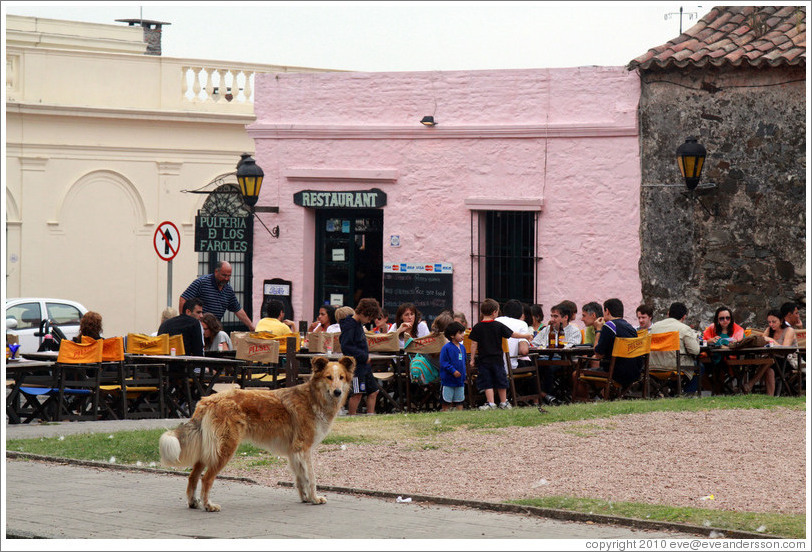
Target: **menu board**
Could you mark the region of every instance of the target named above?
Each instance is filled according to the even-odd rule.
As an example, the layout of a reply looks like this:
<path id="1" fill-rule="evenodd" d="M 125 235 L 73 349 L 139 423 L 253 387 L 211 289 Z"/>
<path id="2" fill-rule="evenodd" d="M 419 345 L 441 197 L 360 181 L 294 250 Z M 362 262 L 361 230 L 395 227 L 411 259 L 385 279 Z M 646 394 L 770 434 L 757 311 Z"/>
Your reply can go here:
<path id="1" fill-rule="evenodd" d="M 383 284 L 383 305 L 389 312 L 391 321 L 394 321 L 394 316 L 400 304 L 408 302 L 414 303 L 429 326 L 436 316 L 444 310 L 453 310 L 453 271 L 450 263 L 395 263 L 384 265 Z"/>

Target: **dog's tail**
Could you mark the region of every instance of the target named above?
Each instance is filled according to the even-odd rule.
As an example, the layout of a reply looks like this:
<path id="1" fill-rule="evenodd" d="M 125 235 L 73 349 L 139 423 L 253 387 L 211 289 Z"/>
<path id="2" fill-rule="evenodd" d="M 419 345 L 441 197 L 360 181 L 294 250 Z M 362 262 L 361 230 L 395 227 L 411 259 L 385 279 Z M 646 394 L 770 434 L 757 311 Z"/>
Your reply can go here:
<path id="1" fill-rule="evenodd" d="M 170 467 L 192 467 L 198 462 L 202 460 L 203 444 L 204 439 L 200 419 L 194 418 L 172 430 L 164 431 L 159 440 L 159 448 L 162 465 Z"/>

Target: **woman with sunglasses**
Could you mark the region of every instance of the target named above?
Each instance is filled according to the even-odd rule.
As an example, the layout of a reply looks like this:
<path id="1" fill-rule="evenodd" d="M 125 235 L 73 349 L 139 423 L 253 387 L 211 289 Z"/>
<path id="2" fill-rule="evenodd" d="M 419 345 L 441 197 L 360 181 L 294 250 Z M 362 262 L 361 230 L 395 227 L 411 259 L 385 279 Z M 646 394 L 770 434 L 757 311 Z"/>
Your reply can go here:
<path id="1" fill-rule="evenodd" d="M 727 345 L 740 341 L 745 338 L 744 329 L 733 321 L 731 309 L 725 306 L 721 306 L 716 309 L 712 324 L 706 328 L 703 334 L 703 339 L 710 344 Z"/>

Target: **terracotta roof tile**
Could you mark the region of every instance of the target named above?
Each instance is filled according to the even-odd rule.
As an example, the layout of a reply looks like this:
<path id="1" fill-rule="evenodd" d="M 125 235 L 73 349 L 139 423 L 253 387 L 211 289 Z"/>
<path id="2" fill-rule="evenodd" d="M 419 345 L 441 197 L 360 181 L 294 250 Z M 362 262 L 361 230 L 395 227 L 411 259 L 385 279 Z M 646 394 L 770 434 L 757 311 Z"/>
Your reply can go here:
<path id="1" fill-rule="evenodd" d="M 744 63 L 754 66 L 805 65 L 806 59 L 806 7 L 786 6 L 717 6 L 681 35 L 665 44 L 652 49 L 628 63 L 628 69 L 666 68 L 670 66 L 683 67 L 690 65 L 701 67 L 709 63 L 715 66 L 731 65 L 738 66 Z"/>

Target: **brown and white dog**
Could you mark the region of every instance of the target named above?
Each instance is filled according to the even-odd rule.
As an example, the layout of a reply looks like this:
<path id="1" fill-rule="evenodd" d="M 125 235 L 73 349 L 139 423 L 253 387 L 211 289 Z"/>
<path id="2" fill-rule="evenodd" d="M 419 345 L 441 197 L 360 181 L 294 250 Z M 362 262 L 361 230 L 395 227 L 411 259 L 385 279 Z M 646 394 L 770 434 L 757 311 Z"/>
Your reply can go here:
<path id="1" fill-rule="evenodd" d="M 216 477 L 232 457 L 243 440 L 287 458 L 296 479 L 296 486 L 302 501 L 320 505 L 326 502 L 326 497 L 316 495 L 316 483 L 312 461 L 312 451 L 327 435 L 340 408 L 347 398 L 355 366 L 355 358 L 345 356 L 337 361 L 330 361 L 325 357 L 315 357 L 312 361 L 312 378 L 307 382 L 293 387 L 273 390 L 245 390 L 239 389 L 211 395 L 200 400 L 191 419 L 172 430 L 168 430 L 160 437 L 159 446 L 162 464 L 175 467 L 192 467 L 186 492 L 189 508 L 198 508 L 202 505 L 209 512 L 220 511 L 220 506 L 209 501 L 209 492 Z M 195 496 L 197 485 L 202 476 L 200 500 Z"/>

